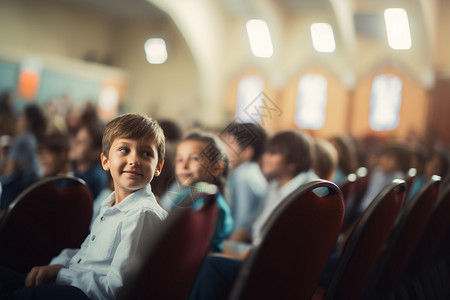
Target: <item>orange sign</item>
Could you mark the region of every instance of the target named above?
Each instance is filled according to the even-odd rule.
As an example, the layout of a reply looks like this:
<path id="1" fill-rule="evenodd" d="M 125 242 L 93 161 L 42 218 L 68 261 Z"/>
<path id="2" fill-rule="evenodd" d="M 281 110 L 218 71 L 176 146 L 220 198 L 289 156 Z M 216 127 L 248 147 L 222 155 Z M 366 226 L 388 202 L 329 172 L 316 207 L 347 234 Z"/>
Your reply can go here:
<path id="1" fill-rule="evenodd" d="M 25 100 L 31 100 L 35 98 L 37 94 L 39 86 L 40 78 L 40 74 L 37 72 L 33 70 L 27 69 L 22 69 L 19 75 L 18 82 L 18 91 L 19 97 Z"/>

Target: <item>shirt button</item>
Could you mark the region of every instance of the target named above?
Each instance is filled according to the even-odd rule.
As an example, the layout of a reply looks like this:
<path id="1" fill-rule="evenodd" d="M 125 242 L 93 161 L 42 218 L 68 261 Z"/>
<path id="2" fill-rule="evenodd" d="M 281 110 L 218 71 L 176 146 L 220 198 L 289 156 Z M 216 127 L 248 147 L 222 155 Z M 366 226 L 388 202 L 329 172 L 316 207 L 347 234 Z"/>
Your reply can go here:
<path id="1" fill-rule="evenodd" d="M 105 220 L 105 217 L 103 215 L 100 220 L 103 221 Z"/>
<path id="2" fill-rule="evenodd" d="M 91 241 L 94 241 L 96 237 L 94 234 L 91 238 Z"/>
<path id="3" fill-rule="evenodd" d="M 77 261 L 78 265 L 81 261 L 81 258 L 80 257 Z"/>

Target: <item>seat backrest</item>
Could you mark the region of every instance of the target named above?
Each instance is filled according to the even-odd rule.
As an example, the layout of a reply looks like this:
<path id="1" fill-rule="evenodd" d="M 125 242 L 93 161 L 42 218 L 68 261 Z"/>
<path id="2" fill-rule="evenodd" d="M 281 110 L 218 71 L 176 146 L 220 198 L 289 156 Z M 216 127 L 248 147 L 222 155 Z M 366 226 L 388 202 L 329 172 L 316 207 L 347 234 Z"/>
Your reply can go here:
<path id="1" fill-rule="evenodd" d="M 411 190 L 411 188 L 413 185 L 417 175 L 417 171 L 416 168 L 410 168 L 407 173 L 406 176 L 405 180 L 406 184 L 406 192 L 407 196 L 408 196 Z"/>
<path id="2" fill-rule="evenodd" d="M 89 233 L 89 225 L 92 217 L 93 201 L 89 189 L 81 179 L 69 176 L 58 176 L 43 179 L 30 186 L 17 196 L 8 208 L 0 224 L 0 265 L 6 266 L 21 272 L 28 272 L 33 266 L 46 264 L 64 248 L 78 248 Z"/>
<path id="3" fill-rule="evenodd" d="M 355 203 L 359 203 L 359 202 L 363 196 L 367 189 L 371 173 L 370 171 L 363 167 L 361 167 L 356 171 L 357 177 L 354 191 L 355 193 Z"/>
<path id="4" fill-rule="evenodd" d="M 447 227 L 445 230 L 442 238 L 439 242 L 433 255 L 433 259 L 436 259 L 444 257 L 450 257 L 450 221 L 448 225 L 447 223 Z M 450 196 L 450 185 L 448 180 L 444 189 L 441 188 L 441 192 L 439 193 L 443 196 L 441 197 L 446 197 L 447 200 L 440 200 L 443 201 L 449 201 L 448 199 Z"/>
<path id="5" fill-rule="evenodd" d="M 344 199 L 346 205 L 346 209 L 344 222 L 342 227 L 342 231 L 347 231 L 352 225 L 353 227 L 354 222 L 359 216 L 358 208 L 363 197 L 367 189 L 371 173 L 364 167 L 360 167 L 356 172 L 356 177 L 352 191 L 347 197 L 347 199 Z"/>
<path id="6" fill-rule="evenodd" d="M 405 182 L 401 180 L 395 180 L 379 193 L 355 223 L 353 230 L 347 240 L 335 269 L 335 271 L 326 290 L 322 299 L 358 299 L 360 294 L 366 286 L 370 273 L 385 247 L 386 241 L 394 226 L 397 217 L 404 203 L 406 187 Z"/>
<path id="7" fill-rule="evenodd" d="M 242 266 L 230 295 L 230 299 L 276 299 L 280 298 L 299 299 L 311 299 L 316 288 L 321 274 L 337 240 L 344 215 L 344 206 L 341 192 L 335 184 L 324 180 L 316 180 L 300 187 L 284 199 L 272 213 L 262 229 L 261 234 Z"/>
<path id="8" fill-rule="evenodd" d="M 443 239 L 450 226 L 450 186 L 441 187 L 432 213 L 421 236 L 417 246 L 414 251 L 408 264 L 407 271 L 408 269 L 408 274 L 413 274 L 419 272 L 426 264 L 430 262 L 438 246 Z"/>
<path id="9" fill-rule="evenodd" d="M 367 294 L 380 293 L 389 289 L 400 280 L 407 264 L 418 242 L 428 220 L 433 210 L 439 190 L 440 182 L 440 178 L 433 177 L 421 187 L 421 188 L 405 205 L 394 229 L 389 239 L 389 243 L 372 274 L 366 292 Z"/>
<path id="10" fill-rule="evenodd" d="M 149 240 L 143 254 L 135 258 L 132 263 L 130 274 L 124 284 L 123 288 L 118 295 L 118 299 L 187 299 L 191 287 L 196 277 L 202 263 L 208 251 L 218 215 L 218 206 L 216 202 L 217 190 L 215 186 L 208 185 L 207 187 L 203 186 L 201 192 L 195 191 L 197 187 L 191 187 L 191 191 L 169 214 L 155 234 Z M 200 208 L 194 209 L 192 203 L 200 199 L 204 202 Z"/>

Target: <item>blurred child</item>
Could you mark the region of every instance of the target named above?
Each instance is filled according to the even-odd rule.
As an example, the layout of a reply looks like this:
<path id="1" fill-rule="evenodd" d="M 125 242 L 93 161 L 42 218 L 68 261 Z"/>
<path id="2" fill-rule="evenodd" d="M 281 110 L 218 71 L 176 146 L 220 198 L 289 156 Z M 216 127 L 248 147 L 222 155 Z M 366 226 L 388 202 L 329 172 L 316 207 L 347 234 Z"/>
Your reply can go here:
<path id="1" fill-rule="evenodd" d="M 421 187 L 426 181 L 425 172 L 425 168 L 428 158 L 428 153 L 427 149 L 423 146 L 417 146 L 412 150 L 411 157 L 411 167 L 414 168 L 415 174 L 408 174 L 408 176 L 413 176 L 410 182 L 411 186 L 409 187 L 409 191 L 407 196 L 407 200 L 409 200 Z"/>
<path id="2" fill-rule="evenodd" d="M 247 254 L 252 241 L 258 236 L 263 225 L 267 220 L 272 212 L 281 202 L 286 196 L 302 185 L 318 178 L 313 169 L 313 163 L 312 142 L 310 137 L 305 133 L 297 131 L 285 131 L 277 134 L 269 139 L 265 152 L 262 156 L 261 167 L 263 173 L 270 181 L 264 201 L 263 210 L 259 213 L 251 227 L 250 231 L 242 232 L 238 235 L 232 235 L 240 239 L 235 238 L 229 243 L 227 242 L 224 250 L 225 254 L 235 258 L 244 258 Z M 247 243 L 247 248 L 244 244 Z"/>
<path id="3" fill-rule="evenodd" d="M 263 200 L 266 194 L 268 183 L 259 166 L 259 161 L 263 152 L 267 138 L 266 132 L 260 125 L 251 123 L 231 123 L 221 133 L 220 137 L 224 142 L 230 162 L 231 173 L 227 181 L 227 198 L 229 201 L 234 224 L 233 233 L 243 230 L 248 230 L 251 226 L 257 214 L 261 209 L 263 205 Z"/>
<path id="4" fill-rule="evenodd" d="M 424 172 L 426 179 L 430 179 L 433 175 L 437 175 L 442 177 L 442 182 L 446 182 L 449 178 L 450 168 L 450 152 L 448 149 L 441 147 L 434 147 L 430 156 L 425 165 Z"/>
<path id="5" fill-rule="evenodd" d="M 84 180 L 92 193 L 93 199 L 96 199 L 101 191 L 108 185 L 108 180 L 107 173 L 104 171 L 99 163 L 99 159 L 102 149 L 102 136 L 104 125 L 98 122 L 88 122 L 78 130 L 75 137 L 72 141 L 69 153 L 69 157 L 73 165 L 73 175 Z"/>
<path id="6" fill-rule="evenodd" d="M 39 161 L 42 171 L 42 176 L 45 177 L 60 175 L 66 175 L 70 173 L 69 148 L 70 150 L 69 138 L 65 135 L 59 132 L 55 132 L 46 135 L 38 145 L 38 153 Z"/>
<path id="7" fill-rule="evenodd" d="M 411 152 L 406 146 L 394 143 L 392 143 L 383 147 L 378 157 L 378 163 L 371 172 L 367 188 L 356 210 L 357 215 L 359 215 L 364 211 L 379 192 L 394 179 L 405 179 L 405 178 L 410 166 Z"/>
<path id="8" fill-rule="evenodd" d="M 338 165 L 336 171 L 333 176 L 330 180 L 337 184 L 339 184 L 346 179 L 347 175 L 354 172 L 357 168 L 358 163 L 357 160 L 357 150 L 355 144 L 350 135 L 341 135 L 333 137 L 329 140 L 335 148 L 337 152 L 338 158 Z"/>
<path id="9" fill-rule="evenodd" d="M 41 177 L 41 171 L 38 160 L 37 151 L 37 147 L 38 143 L 42 138 L 45 132 L 47 122 L 44 113 L 40 107 L 34 104 L 28 104 L 23 110 L 17 121 L 17 136 L 14 137 L 11 145 L 7 153 L 4 158 L 3 165 L 3 170 L 1 173 L 0 182 L 3 188 L 0 201 L 0 209 L 5 209 L 20 192 Z"/>
<path id="10" fill-rule="evenodd" d="M 282 201 L 287 196 L 300 186 L 318 178 L 312 169 L 313 165 L 312 151 L 312 147 L 310 138 L 307 134 L 296 131 L 285 131 L 277 134 L 269 140 L 266 150 L 262 158 L 262 171 L 267 177 L 271 179 L 267 195 L 263 212 L 257 218 L 252 228 L 253 231 L 249 237 L 257 237 L 260 233 L 262 227 L 273 211 Z M 248 255 L 250 248 L 240 254 L 229 248 L 230 251 L 224 253 L 221 257 L 211 256 L 207 257 L 203 264 L 198 276 L 191 291 L 189 299 L 226 299 L 232 287 L 238 272 L 242 264 L 242 260 Z"/>
<path id="11" fill-rule="evenodd" d="M 165 150 L 163 132 L 155 120 L 136 114 L 128 114 L 117 117 L 106 126 L 102 147 L 101 162 L 104 169 L 110 172 L 114 182 L 114 192 L 103 200 L 101 211 L 92 228 L 91 232 L 79 249 L 65 249 L 46 266 L 33 267 L 28 274 L 19 274 L 4 268 L 0 268 L 0 299 L 16 299 L 15 296 L 33 295 L 33 299 L 56 299 L 115 299 L 130 269 L 130 259 L 142 250 L 147 240 L 155 231 L 167 214 L 158 204 L 151 190 L 150 183 L 154 177 L 159 175 L 163 166 Z"/>
<path id="12" fill-rule="evenodd" d="M 332 180 L 336 172 L 338 165 L 338 153 L 332 143 L 328 142 L 327 140 L 316 138 L 313 143 L 314 158 L 314 170 L 317 175 L 322 179 L 327 180 Z"/>
<path id="13" fill-rule="evenodd" d="M 175 164 L 175 171 L 178 184 L 184 189 L 180 192 L 168 196 L 172 198 L 172 207 L 178 204 L 181 199 L 189 192 L 189 186 L 193 185 L 198 182 L 205 182 L 215 184 L 218 188 L 217 203 L 219 207 L 219 213 L 210 248 L 212 252 L 222 252 L 222 244 L 224 239 L 228 237 L 231 232 L 233 226 L 233 222 L 228 204 L 223 195 L 224 182 L 228 171 L 228 160 L 224 149 L 219 139 L 212 135 L 205 133 L 193 133 L 181 140 L 176 149 Z M 202 199 L 193 204 L 199 207 L 202 203 Z"/>

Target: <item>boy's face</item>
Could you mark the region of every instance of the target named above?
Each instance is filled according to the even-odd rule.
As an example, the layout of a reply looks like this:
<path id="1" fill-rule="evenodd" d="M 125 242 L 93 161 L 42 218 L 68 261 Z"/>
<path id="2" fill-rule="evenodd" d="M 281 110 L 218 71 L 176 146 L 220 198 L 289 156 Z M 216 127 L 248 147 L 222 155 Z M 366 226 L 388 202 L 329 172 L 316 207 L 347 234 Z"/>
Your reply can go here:
<path id="1" fill-rule="evenodd" d="M 180 143 L 177 147 L 175 161 L 175 172 L 178 182 L 183 186 L 188 186 L 201 181 L 211 183 L 214 177 L 220 174 L 219 170 L 213 170 L 213 169 L 205 155 L 201 154 L 205 149 L 205 144 L 199 141 L 187 140 Z"/>
<path id="2" fill-rule="evenodd" d="M 248 147 L 244 149 L 241 147 L 236 139 L 236 137 L 230 134 L 224 134 L 220 136 L 224 143 L 226 150 L 229 161 L 231 171 L 236 168 L 243 163 L 251 160 L 253 155 L 253 147 Z"/>
<path id="3" fill-rule="evenodd" d="M 391 155 L 381 155 L 379 158 L 379 159 L 378 163 L 381 169 L 384 173 L 391 173 L 399 170 L 398 164 L 395 157 Z"/>
<path id="4" fill-rule="evenodd" d="M 112 144 L 109 153 L 109 158 L 102 153 L 101 158 L 103 169 L 110 172 L 114 182 L 114 189 L 116 193 L 116 202 L 118 201 L 117 196 L 120 202 L 127 196 L 136 191 L 146 186 L 152 180 L 154 176 L 159 176 L 163 163 L 158 164 L 158 154 L 156 146 L 152 139 L 137 140 L 122 138 L 115 138 Z"/>
<path id="5" fill-rule="evenodd" d="M 287 175 L 291 171 L 292 167 L 286 163 L 284 156 L 280 153 L 265 152 L 262 157 L 261 169 L 264 175 L 272 179 L 279 179 Z"/>
<path id="6" fill-rule="evenodd" d="M 67 152 L 54 152 L 47 149 L 40 149 L 38 152 L 39 163 L 40 163 L 43 173 L 44 177 L 48 176 L 52 176 L 60 174 L 66 171 L 66 168 L 68 163 Z"/>

